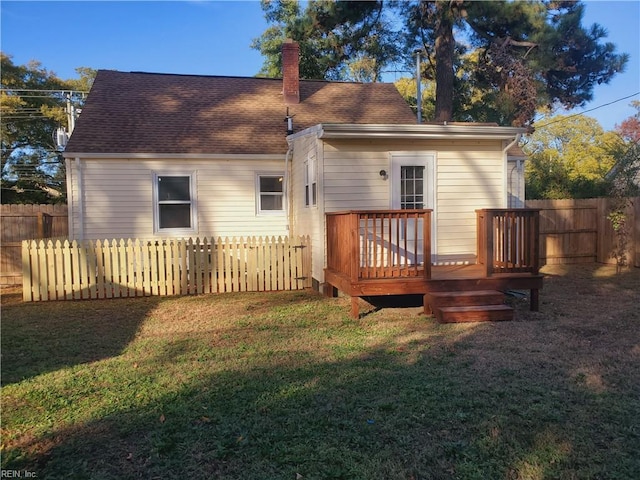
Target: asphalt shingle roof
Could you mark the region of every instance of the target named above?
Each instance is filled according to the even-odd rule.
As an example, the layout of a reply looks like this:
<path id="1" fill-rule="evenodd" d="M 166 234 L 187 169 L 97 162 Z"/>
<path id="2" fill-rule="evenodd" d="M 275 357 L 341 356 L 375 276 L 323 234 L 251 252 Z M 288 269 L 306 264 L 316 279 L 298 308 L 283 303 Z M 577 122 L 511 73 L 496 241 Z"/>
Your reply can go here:
<path id="1" fill-rule="evenodd" d="M 272 154 L 286 152 L 286 107 L 283 100 L 281 79 L 137 73 L 100 70 L 65 151 L 71 153 L 247 154 Z M 290 106 L 295 132 L 323 123 L 376 124 L 416 124 L 415 116 L 393 84 L 381 83 L 350 83 L 300 80 L 300 103 Z"/>

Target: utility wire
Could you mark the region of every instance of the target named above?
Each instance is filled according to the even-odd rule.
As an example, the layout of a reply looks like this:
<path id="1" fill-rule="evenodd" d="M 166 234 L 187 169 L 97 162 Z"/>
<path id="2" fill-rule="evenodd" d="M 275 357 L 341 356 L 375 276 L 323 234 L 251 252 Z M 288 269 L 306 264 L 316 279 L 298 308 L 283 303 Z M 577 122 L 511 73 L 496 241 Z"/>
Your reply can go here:
<path id="1" fill-rule="evenodd" d="M 640 91 L 639 91 L 632 94 L 615 100 L 593 108 L 558 119 L 545 123 L 536 127 L 537 130 L 545 128 L 550 125 L 564 121 L 577 116 L 583 115 L 587 113 L 616 103 L 633 97 L 639 95 L 640 95 Z"/>

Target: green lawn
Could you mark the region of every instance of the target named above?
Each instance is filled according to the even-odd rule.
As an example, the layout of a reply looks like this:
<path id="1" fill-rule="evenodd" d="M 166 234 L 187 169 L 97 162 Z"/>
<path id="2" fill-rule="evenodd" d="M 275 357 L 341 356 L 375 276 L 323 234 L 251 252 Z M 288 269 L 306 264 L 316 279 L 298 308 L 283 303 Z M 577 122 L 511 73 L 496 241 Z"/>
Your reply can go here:
<path id="1" fill-rule="evenodd" d="M 350 320 L 348 299 L 327 299 L 310 292 L 265 293 L 22 304 L 10 295 L 2 296 L 2 468 L 36 474 L 39 479 L 406 479 L 637 479 L 640 470 L 640 268 L 615 276 L 613 267 L 592 265 L 548 268 L 539 313 L 529 312 L 527 300 L 516 300 L 517 318 L 512 322 L 440 326 L 415 307 L 372 309 L 359 320 Z"/>

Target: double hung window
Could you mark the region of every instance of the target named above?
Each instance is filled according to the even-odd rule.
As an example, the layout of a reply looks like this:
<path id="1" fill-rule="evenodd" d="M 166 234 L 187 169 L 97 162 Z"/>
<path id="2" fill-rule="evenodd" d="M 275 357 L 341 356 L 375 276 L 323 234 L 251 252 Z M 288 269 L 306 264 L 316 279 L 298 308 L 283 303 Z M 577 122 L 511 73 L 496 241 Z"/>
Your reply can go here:
<path id="1" fill-rule="evenodd" d="M 317 163 L 315 155 L 310 155 L 305 162 L 305 206 L 317 206 Z"/>
<path id="2" fill-rule="evenodd" d="M 154 177 L 154 204 L 155 209 L 154 213 L 155 227 L 156 232 L 192 232 L 196 230 L 195 225 L 195 206 L 193 180 L 193 174 L 183 175 L 167 174 L 169 175 L 157 174 Z"/>
<path id="3" fill-rule="evenodd" d="M 282 213 L 284 209 L 284 192 L 283 188 L 284 182 L 284 177 L 281 175 L 275 175 L 259 174 L 257 178 L 257 182 L 258 214 L 273 214 Z"/>

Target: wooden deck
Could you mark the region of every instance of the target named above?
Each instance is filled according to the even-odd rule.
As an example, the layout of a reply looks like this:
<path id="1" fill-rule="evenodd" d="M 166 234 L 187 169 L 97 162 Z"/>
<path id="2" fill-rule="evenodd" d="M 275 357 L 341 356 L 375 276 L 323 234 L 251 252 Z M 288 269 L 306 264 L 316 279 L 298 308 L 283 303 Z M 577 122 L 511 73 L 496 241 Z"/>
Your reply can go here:
<path id="1" fill-rule="evenodd" d="M 487 278 L 484 274 L 484 265 L 475 264 L 460 266 L 433 266 L 431 279 L 425 279 L 419 276 L 413 277 L 378 279 L 361 279 L 353 282 L 344 274 L 327 269 L 325 273 L 325 280 L 327 284 L 326 294 L 333 297 L 337 294 L 336 289 L 352 297 L 351 315 L 357 318 L 359 314 L 357 301 L 358 297 L 393 295 L 424 295 L 430 292 L 493 290 L 503 291 L 512 290 L 530 290 L 530 309 L 537 312 L 539 305 L 539 291 L 543 285 L 543 276 L 539 274 L 519 273 L 497 274 Z"/>
<path id="2" fill-rule="evenodd" d="M 328 262 L 325 270 L 326 294 L 332 296 L 339 290 L 352 297 L 351 316 L 358 317 L 358 297 L 391 295 L 420 294 L 424 295 L 433 292 L 483 291 L 530 290 L 530 308 L 537 311 L 539 305 L 539 291 L 542 287 L 542 277 L 538 272 L 539 255 L 538 236 L 538 211 L 529 209 L 509 210 L 478 210 L 478 264 L 431 266 L 430 237 L 430 211 L 373 211 L 342 212 L 327 215 L 327 252 Z"/>

